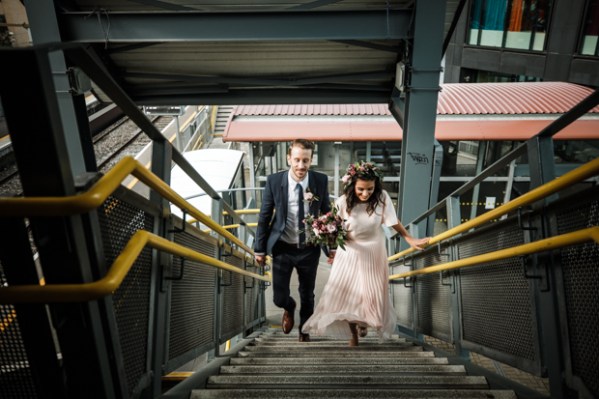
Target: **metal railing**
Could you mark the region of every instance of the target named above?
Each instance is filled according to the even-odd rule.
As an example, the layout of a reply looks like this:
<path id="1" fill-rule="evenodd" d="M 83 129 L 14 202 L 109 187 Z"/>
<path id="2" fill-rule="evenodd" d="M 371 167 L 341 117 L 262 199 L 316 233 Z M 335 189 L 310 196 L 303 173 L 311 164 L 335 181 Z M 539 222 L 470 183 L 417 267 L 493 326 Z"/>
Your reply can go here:
<path id="1" fill-rule="evenodd" d="M 228 239 L 247 252 L 245 261 L 253 262 L 253 251 L 225 228 L 217 223 L 190 204 L 165 183 L 131 157 L 125 157 L 87 191 L 77 195 L 61 197 L 11 198 L 0 198 L 0 216 L 62 216 L 88 212 L 101 206 L 127 176 L 131 174 L 177 206 L 223 237 Z M 114 262 L 105 276 L 95 282 L 76 284 L 21 285 L 16 286 L 0 287 L 0 304 L 21 303 L 79 302 L 97 299 L 112 293 L 119 287 L 142 250 L 147 246 L 188 259 L 198 261 L 222 269 L 267 282 L 271 280 L 269 275 L 261 275 L 237 268 L 226 263 L 195 251 L 143 230 L 139 230 L 133 235 L 124 249 Z"/>
<path id="2" fill-rule="evenodd" d="M 547 197 L 574 184 L 599 174 L 599 159 L 596 159 L 573 170 L 554 180 L 534 189 L 511 201 L 485 213 L 469 221 L 463 223 L 431 238 L 428 245 L 429 246 L 436 244 L 454 237 L 471 229 L 482 225 L 487 222 L 507 214 L 524 206 L 530 204 Z M 389 257 L 389 261 L 393 262 L 417 251 L 410 248 Z M 418 217 L 414 223 L 427 217 L 434 210 L 432 210 Z M 441 202 L 431 209 L 439 209 L 445 203 Z M 471 188 L 475 183 L 467 185 Z"/>
<path id="3" fill-rule="evenodd" d="M 205 214 L 186 201 L 169 186 L 138 162 L 131 157 L 125 157 L 99 180 L 86 192 L 72 196 L 54 197 L 0 198 L 0 216 L 21 216 L 25 217 L 38 216 L 61 216 L 85 213 L 97 208 L 116 190 L 124 179 L 131 174 L 153 189 L 163 197 L 223 237 L 228 239 L 252 255 L 252 250 L 240 240 Z"/>
<path id="4" fill-rule="evenodd" d="M 133 235 L 122 252 L 116 259 L 105 276 L 101 279 L 90 283 L 70 284 L 24 285 L 0 287 L 0 304 L 31 303 L 82 302 L 98 299 L 115 292 L 123 281 L 143 249 L 147 246 L 191 260 L 201 262 L 208 265 L 263 281 L 270 282 L 270 277 L 246 271 L 190 249 L 143 230 L 140 230 Z"/>
<path id="5" fill-rule="evenodd" d="M 391 275 L 388 279 L 392 280 L 429 274 L 479 265 L 499 260 L 553 250 L 567 246 L 579 244 L 589 241 L 594 241 L 599 244 L 599 227 L 592 227 L 557 236 L 551 237 L 537 241 L 476 256 L 466 258 L 433 266 L 426 267 L 422 269 Z"/>

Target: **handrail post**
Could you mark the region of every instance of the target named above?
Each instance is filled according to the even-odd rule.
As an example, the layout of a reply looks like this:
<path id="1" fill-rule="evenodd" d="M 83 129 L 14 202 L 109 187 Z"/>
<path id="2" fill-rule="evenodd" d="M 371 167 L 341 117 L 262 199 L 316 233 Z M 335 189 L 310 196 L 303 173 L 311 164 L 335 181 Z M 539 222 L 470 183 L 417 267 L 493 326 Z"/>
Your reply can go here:
<path id="1" fill-rule="evenodd" d="M 457 276 L 453 281 L 454 287 L 450 294 L 450 324 L 451 338 L 455 347 L 455 355 L 463 359 L 469 359 L 469 351 L 465 350 L 462 345 L 462 327 L 461 318 L 462 314 L 461 307 L 461 279 Z M 446 197 L 447 224 L 449 230 L 461 224 L 461 218 L 460 195 Z M 449 255 L 448 261 L 459 260 L 459 248 L 457 244 L 450 244 L 448 247 Z"/>
<path id="2" fill-rule="evenodd" d="M 212 353 L 213 357 L 218 357 L 220 354 L 220 339 L 222 331 L 223 294 L 223 289 L 222 280 L 223 270 L 218 269 L 215 274 L 214 305 L 214 322 L 213 327 L 214 347 Z M 222 247 L 218 244 L 215 248 L 214 257 L 217 259 L 222 260 Z"/>

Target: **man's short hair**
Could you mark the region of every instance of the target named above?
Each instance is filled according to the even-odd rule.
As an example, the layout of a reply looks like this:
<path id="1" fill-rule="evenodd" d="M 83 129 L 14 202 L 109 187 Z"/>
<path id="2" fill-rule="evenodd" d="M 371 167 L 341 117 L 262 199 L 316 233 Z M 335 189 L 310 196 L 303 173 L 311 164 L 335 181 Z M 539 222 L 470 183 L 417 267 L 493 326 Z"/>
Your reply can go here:
<path id="1" fill-rule="evenodd" d="M 294 139 L 296 140 L 292 141 L 288 149 L 288 155 L 291 155 L 291 152 L 292 148 L 296 146 L 304 149 L 311 150 L 311 154 L 313 157 L 315 148 L 315 143 L 312 141 L 304 139 Z"/>

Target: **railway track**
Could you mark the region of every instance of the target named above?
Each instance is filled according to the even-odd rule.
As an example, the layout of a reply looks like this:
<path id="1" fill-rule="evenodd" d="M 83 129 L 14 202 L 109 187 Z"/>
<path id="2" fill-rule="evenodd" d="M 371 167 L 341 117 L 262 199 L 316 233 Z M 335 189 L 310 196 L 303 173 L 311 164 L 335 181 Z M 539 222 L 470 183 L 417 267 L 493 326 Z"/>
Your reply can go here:
<path id="1" fill-rule="evenodd" d="M 126 118 L 122 118 L 93 137 L 94 151 L 99 172 L 105 172 L 108 170 L 122 158 L 129 155 L 134 156 L 142 150 L 151 140 L 131 121 Z M 0 170 L 0 196 L 9 197 L 18 196 L 22 196 L 22 188 L 16 164 L 13 162 L 7 162 Z M 173 118 L 169 116 L 159 116 L 151 118 L 151 120 L 158 130 L 162 131 Z"/>

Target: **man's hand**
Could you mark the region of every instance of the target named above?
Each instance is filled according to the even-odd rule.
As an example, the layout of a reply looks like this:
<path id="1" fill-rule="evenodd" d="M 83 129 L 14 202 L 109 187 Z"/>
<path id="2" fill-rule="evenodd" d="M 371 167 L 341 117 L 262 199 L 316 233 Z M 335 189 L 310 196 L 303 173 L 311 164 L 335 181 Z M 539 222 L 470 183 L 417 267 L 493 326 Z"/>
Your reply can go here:
<path id="1" fill-rule="evenodd" d="M 264 266 L 265 262 L 265 255 L 255 255 L 255 259 L 257 263 L 261 266 Z"/>

